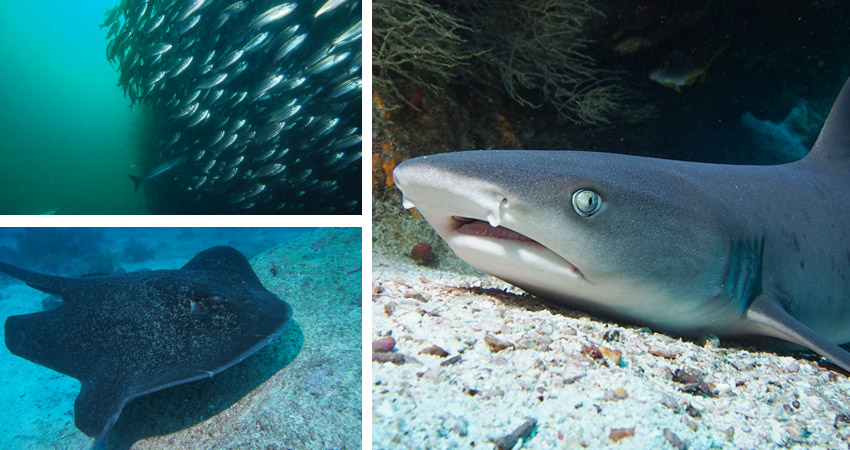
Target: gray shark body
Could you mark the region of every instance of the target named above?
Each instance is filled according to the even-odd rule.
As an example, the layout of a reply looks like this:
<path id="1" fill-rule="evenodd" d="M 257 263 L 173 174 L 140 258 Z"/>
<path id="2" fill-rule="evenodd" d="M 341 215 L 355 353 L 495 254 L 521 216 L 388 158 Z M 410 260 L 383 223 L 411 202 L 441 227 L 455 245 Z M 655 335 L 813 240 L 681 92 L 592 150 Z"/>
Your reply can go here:
<path id="1" fill-rule="evenodd" d="M 814 147 L 803 160 L 776 166 L 722 165 L 578 151 L 469 151 L 414 158 L 397 166 L 394 180 L 403 192 L 406 207 L 415 206 L 461 259 L 481 270 L 542 297 L 680 334 L 763 335 L 779 338 L 813 350 L 850 371 L 850 353 L 835 345 L 850 342 L 850 79 L 836 101 Z"/>

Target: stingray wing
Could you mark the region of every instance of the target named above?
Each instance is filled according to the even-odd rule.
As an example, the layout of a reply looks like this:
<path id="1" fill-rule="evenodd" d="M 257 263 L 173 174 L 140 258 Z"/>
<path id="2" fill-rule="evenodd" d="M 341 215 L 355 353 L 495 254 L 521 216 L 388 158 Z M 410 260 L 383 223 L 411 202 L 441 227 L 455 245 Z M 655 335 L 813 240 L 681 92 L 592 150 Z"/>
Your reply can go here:
<path id="1" fill-rule="evenodd" d="M 250 288 L 264 288 L 247 260 L 243 254 L 234 248 L 226 246 L 216 246 L 199 253 L 181 268 L 181 270 L 197 270 L 219 272 L 239 275 Z"/>

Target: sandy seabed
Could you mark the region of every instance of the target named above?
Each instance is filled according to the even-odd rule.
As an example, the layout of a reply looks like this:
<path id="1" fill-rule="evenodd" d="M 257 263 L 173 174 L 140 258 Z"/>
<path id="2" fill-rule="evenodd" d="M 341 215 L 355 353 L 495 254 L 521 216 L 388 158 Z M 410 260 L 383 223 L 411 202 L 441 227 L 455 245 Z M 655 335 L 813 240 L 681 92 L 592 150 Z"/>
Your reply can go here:
<path id="1" fill-rule="evenodd" d="M 389 256 L 379 248 L 373 255 L 372 319 L 373 348 L 391 351 L 373 353 L 372 420 L 373 449 L 427 448 L 440 449 L 469 448 L 608 448 L 739 449 L 795 447 L 825 449 L 848 448 L 850 432 L 850 381 L 838 368 L 802 355 L 785 356 L 748 347 L 734 347 L 716 338 L 685 340 L 637 327 L 608 322 L 565 308 L 546 304 L 512 286 L 485 275 L 464 275 L 416 266 L 409 258 Z"/>

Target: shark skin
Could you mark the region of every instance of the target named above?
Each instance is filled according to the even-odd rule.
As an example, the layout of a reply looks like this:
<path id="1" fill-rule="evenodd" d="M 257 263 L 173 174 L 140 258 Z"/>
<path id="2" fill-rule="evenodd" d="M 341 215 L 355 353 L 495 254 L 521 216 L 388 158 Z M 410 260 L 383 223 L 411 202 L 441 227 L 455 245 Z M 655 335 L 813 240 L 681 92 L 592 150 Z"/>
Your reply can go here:
<path id="1" fill-rule="evenodd" d="M 759 335 L 775 337 L 810 349 L 850 372 L 850 354 L 836 344 L 850 343 L 850 83 L 848 79 L 837 98 L 816 142 L 806 158 L 787 164 L 768 166 L 713 164 L 581 151 L 468 151 L 418 157 L 399 164 L 392 175 L 403 194 L 405 208 L 415 207 L 461 259 L 478 269 L 517 286 L 534 295 L 588 311 L 678 334 Z"/>

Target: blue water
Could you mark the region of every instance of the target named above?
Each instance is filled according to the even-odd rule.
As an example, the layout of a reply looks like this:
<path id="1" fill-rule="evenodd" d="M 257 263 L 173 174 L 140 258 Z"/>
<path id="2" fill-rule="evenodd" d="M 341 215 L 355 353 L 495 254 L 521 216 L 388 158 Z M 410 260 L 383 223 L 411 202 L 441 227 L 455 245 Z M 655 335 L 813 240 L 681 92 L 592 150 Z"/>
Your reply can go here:
<path id="1" fill-rule="evenodd" d="M 137 110 L 128 109 L 129 102 L 117 86 L 118 74 L 105 59 L 106 30 L 98 27 L 106 10 L 118 2 L 114 0 L 89 0 L 82 2 L 56 0 L 0 1 L 0 214 L 37 214 L 63 207 L 61 213 L 76 214 L 103 213 L 126 214 L 144 212 L 143 197 L 136 196 L 126 174 L 134 169 L 134 136 L 139 133 L 141 116 Z"/>
<path id="2" fill-rule="evenodd" d="M 249 259 L 294 237 L 309 232 L 308 228 L 69 228 L 0 228 L 0 261 L 27 268 L 60 275 L 79 276 L 91 273 L 112 273 L 123 270 L 128 272 L 143 269 L 163 269 L 180 267 L 197 253 L 212 246 L 225 245 L 232 246 L 241 252 Z"/>

